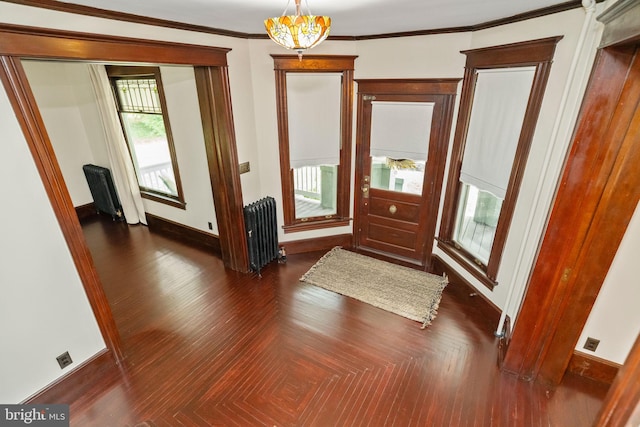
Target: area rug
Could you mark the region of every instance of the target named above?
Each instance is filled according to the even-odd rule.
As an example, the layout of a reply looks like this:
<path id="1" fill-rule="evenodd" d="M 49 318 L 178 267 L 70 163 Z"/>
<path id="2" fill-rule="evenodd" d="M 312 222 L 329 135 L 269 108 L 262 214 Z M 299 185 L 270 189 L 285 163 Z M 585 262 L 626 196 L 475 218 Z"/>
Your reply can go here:
<path id="1" fill-rule="evenodd" d="M 323 256 L 310 270 L 301 277 L 301 281 L 353 298 L 412 320 L 422 322 L 422 328 L 428 326 L 436 316 L 443 290 L 448 283 L 446 275 L 442 277 L 406 267 L 400 266 L 336 247 Z"/>

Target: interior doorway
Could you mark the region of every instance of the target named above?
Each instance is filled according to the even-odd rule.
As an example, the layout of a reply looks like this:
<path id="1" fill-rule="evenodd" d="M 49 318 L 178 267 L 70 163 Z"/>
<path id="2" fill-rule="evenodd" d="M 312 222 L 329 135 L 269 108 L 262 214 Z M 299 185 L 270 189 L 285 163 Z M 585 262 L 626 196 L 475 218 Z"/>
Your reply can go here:
<path id="1" fill-rule="evenodd" d="M 194 66 L 202 124 L 212 187 L 219 189 L 214 194 L 223 260 L 227 267 L 237 270 L 246 270 L 248 263 L 242 211 L 242 196 L 232 118 L 226 55 L 229 49 L 85 34 L 41 29 L 0 26 L 0 38 L 4 41 L 0 50 L 0 77 L 19 122 L 58 222 L 85 289 L 90 304 L 108 349 L 116 361 L 123 358 L 121 342 L 114 319 L 84 240 L 78 219 L 55 156 L 44 124 L 21 62 L 21 58 L 80 61 L 161 63 Z M 224 131 L 213 132 L 213 128 Z"/>

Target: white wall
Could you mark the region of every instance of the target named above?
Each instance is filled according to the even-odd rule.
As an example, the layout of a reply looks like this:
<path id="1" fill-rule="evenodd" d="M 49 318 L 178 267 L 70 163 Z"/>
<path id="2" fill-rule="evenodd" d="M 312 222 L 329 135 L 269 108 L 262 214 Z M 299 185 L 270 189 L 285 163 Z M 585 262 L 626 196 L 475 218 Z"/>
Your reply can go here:
<path id="1" fill-rule="evenodd" d="M 383 78 L 463 78 L 466 56 L 459 51 L 467 49 L 471 46 L 472 36 L 471 32 L 457 33 L 384 39 L 366 40 L 357 43 L 357 58 L 355 75 L 356 79 Z"/>
<path id="2" fill-rule="evenodd" d="M 640 253 L 640 205 L 638 205 L 625 233 L 590 315 L 575 349 L 616 363 L 623 364 L 636 338 L 640 333 L 640 311 L 637 306 L 640 301 L 640 286 L 638 286 L 638 277 L 640 277 L 640 266 L 637 261 Z M 583 349 L 587 336 L 601 340 L 595 352 Z"/>
<path id="3" fill-rule="evenodd" d="M 109 168 L 108 157 L 87 65 L 79 62 L 45 61 L 30 60 L 23 63 L 73 202 L 76 207 L 93 201 L 81 166 L 89 162 Z M 187 206 L 184 210 L 149 200 L 143 199 L 146 212 L 210 233 L 218 233 L 197 96 L 193 68 L 185 66 L 162 66 L 161 71 L 167 105 L 185 199 Z M 208 222 L 212 222 L 213 230 L 208 230 Z"/>
<path id="4" fill-rule="evenodd" d="M 17 403 L 25 399 L 105 348 L 104 343 L 72 259 L 57 222 L 23 135 L 4 90 L 0 88 L 0 125 L 3 133 L 0 155 L 0 198 L 5 202 L 5 209 L 0 210 L 0 302 L 0 340 L 2 347 L 0 354 L 0 403 Z M 74 363 L 62 371 L 55 359 L 68 350 Z"/>
<path id="5" fill-rule="evenodd" d="M 92 126 L 88 119 L 88 112 L 95 111 L 94 102 L 87 103 L 87 99 L 79 98 L 76 94 L 91 88 L 85 65 L 60 62 L 22 61 L 39 108 L 45 122 L 59 164 L 74 206 L 79 206 L 93 202 L 82 168 L 84 164 L 95 163 L 92 142 L 96 145 L 104 144 L 102 134 L 99 127 Z"/>

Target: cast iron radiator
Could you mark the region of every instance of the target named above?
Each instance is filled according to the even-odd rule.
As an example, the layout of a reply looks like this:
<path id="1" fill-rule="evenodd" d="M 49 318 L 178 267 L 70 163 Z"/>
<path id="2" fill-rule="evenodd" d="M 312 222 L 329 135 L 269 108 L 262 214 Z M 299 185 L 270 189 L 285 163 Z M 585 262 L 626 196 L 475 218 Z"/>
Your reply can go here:
<path id="1" fill-rule="evenodd" d="M 83 170 L 97 211 L 111 216 L 113 220 L 125 220 L 123 212 L 111 175 L 110 170 L 106 168 L 90 164 L 85 164 Z"/>
<path id="2" fill-rule="evenodd" d="M 279 252 L 277 230 L 276 207 L 275 199 L 272 197 L 266 197 L 244 207 L 244 216 L 245 222 L 247 243 L 249 256 L 249 266 L 251 271 L 256 272 L 260 275 L 260 269 L 279 256 Z"/>

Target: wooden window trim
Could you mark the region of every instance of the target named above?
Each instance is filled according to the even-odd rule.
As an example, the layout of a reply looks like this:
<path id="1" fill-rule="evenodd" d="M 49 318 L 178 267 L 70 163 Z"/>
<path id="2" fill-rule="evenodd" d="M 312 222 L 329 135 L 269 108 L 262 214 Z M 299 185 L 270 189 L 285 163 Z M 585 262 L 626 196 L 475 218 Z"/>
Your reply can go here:
<path id="1" fill-rule="evenodd" d="M 562 36 L 534 40 L 498 46 L 462 51 L 467 56 L 460 108 L 454 139 L 441 225 L 438 240 L 438 247 L 453 258 L 463 267 L 490 289 L 497 285 L 496 278 L 513 215 L 545 90 L 555 49 Z M 484 69 L 533 66 L 536 70 L 515 156 L 507 190 L 496 229 L 494 241 L 487 265 L 478 264 L 470 254 L 460 248 L 453 242 L 457 205 L 461 187 L 459 179 L 466 139 L 472 108 L 472 103 L 478 70 Z"/>
<path id="2" fill-rule="evenodd" d="M 156 191 L 139 185 L 141 197 L 160 203 L 181 209 L 186 209 L 186 203 L 183 192 L 173 137 L 170 124 L 164 88 L 159 67 L 135 66 L 119 66 L 107 65 L 105 68 L 110 79 L 116 78 L 153 77 L 156 82 L 160 103 L 162 110 L 162 114 L 169 151 L 176 184 L 177 197 Z M 131 146 L 123 126 L 123 133 L 130 151 L 133 150 Z M 122 124 L 122 119 L 118 108 L 119 116 Z M 117 95 L 115 97 L 117 103 L 119 103 Z"/>
<path id="3" fill-rule="evenodd" d="M 344 226 L 350 223 L 349 213 L 352 135 L 354 86 L 354 63 L 357 56 L 329 55 L 306 55 L 300 60 L 297 55 L 271 55 L 274 61 L 278 123 L 279 146 L 284 222 L 283 230 L 287 233 L 333 227 Z M 337 212 L 332 218 L 321 217 L 300 219 L 295 219 L 295 210 L 293 180 L 293 172 L 290 166 L 286 78 L 287 72 L 342 73 L 341 114 L 341 139 L 340 162 L 338 169 L 338 177 Z"/>

